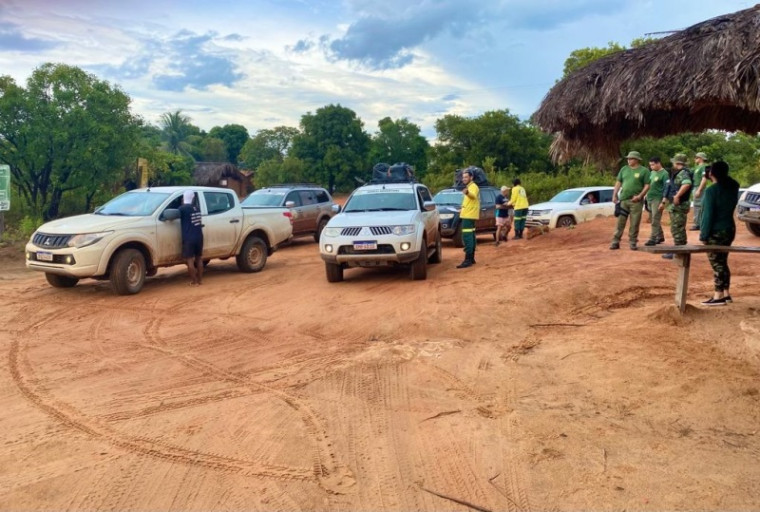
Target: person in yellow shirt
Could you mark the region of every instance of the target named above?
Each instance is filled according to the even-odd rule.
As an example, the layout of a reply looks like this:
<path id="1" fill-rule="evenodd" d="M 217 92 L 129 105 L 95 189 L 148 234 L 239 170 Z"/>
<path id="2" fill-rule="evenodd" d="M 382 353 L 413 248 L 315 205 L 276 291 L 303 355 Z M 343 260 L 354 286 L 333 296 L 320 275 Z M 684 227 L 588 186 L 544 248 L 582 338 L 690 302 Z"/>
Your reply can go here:
<path id="1" fill-rule="evenodd" d="M 463 199 L 460 214 L 463 245 L 464 243 L 465 260 L 456 268 L 466 268 L 471 266 L 476 263 L 474 258 L 476 246 L 475 223 L 480 214 L 480 202 L 479 187 L 474 183 L 472 173 L 468 170 L 462 171 L 462 181 L 465 186 L 463 190 Z"/>
<path id="2" fill-rule="evenodd" d="M 513 180 L 513 185 L 510 200 L 508 205 L 514 207 L 514 222 L 515 234 L 513 239 L 522 239 L 528 213 L 529 203 L 525 189 L 521 185 L 521 181 L 518 177 Z"/>

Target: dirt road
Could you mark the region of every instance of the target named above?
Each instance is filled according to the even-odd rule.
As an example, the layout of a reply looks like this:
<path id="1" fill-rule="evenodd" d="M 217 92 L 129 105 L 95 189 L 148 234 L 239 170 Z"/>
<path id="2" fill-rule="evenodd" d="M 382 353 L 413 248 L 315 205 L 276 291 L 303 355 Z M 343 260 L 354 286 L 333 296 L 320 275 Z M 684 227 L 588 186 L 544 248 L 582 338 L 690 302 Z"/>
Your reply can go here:
<path id="1" fill-rule="evenodd" d="M 107 284 L 89 281 L 67 290 L 49 288 L 41 274 L 24 271 L 19 262 L 3 259 L 0 274 L 0 410 L 0 510 L 471 510 L 464 502 L 486 510 L 596 510 L 757 509 L 760 505 L 760 299 L 756 255 L 731 255 L 734 305 L 709 310 L 692 306 L 711 294 L 711 273 L 705 256 L 694 257 L 688 309 L 681 318 L 673 305 L 676 265 L 651 254 L 607 250 L 614 219 L 599 219 L 584 225 L 494 247 L 487 237 L 480 238 L 476 267 L 457 271 L 462 252 L 446 244 L 443 263 L 431 267 L 427 281 L 412 282 L 403 271 L 349 270 L 343 283 L 327 284 L 316 244 L 305 239 L 274 254 L 261 274 L 238 274 L 233 262 L 212 262 L 202 287 L 189 287 L 182 267 L 163 270 L 137 296 L 113 296 Z M 737 246 L 758 244 L 740 225 Z"/>

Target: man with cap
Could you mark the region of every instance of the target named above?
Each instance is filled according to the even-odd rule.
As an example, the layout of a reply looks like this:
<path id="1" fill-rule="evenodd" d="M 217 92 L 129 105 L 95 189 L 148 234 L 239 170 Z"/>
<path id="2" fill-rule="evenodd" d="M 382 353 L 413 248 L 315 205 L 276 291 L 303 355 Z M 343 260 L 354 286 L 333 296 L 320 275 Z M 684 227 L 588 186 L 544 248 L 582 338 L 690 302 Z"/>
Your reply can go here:
<path id="1" fill-rule="evenodd" d="M 499 246 L 502 240 L 507 241 L 509 233 L 511 229 L 511 222 L 512 220 L 510 214 L 514 212 L 511 206 L 508 205 L 508 198 L 510 191 L 509 187 L 503 185 L 500 190 L 500 194 L 496 196 L 495 203 L 495 220 L 497 228 L 495 245 Z"/>
<path id="2" fill-rule="evenodd" d="M 203 272 L 203 262 L 202 258 L 203 246 L 202 216 L 195 199 L 195 192 L 188 190 L 183 193 L 183 203 L 179 208 L 181 222 L 182 244 L 182 256 L 185 260 L 187 265 L 189 275 L 191 279 L 191 285 L 201 285 Z"/>
<path id="3" fill-rule="evenodd" d="M 711 182 L 705 172 L 707 166 L 708 160 L 706 153 L 702 152 L 698 152 L 695 156 L 695 163 L 697 166 L 693 173 L 693 186 L 697 187 L 693 195 L 694 209 L 693 224 L 689 230 L 696 231 L 700 229 L 702 210 L 702 201 L 704 190 Z"/>
<path id="4" fill-rule="evenodd" d="M 618 209 L 617 223 L 610 247 L 611 250 L 618 250 L 627 220 L 630 216 L 629 237 L 629 246 L 631 250 L 637 250 L 638 232 L 643 210 L 643 201 L 649 189 L 649 171 L 641 165 L 642 157 L 638 151 L 630 151 L 627 156 L 627 164 L 621 168 L 617 176 L 613 194 L 613 200 Z"/>
<path id="5" fill-rule="evenodd" d="M 455 268 L 468 268 L 476 263 L 474 258 L 476 247 L 475 225 L 480 216 L 480 197 L 479 188 L 473 180 L 472 170 L 466 169 L 462 173 L 462 181 L 465 187 L 462 191 L 463 194 L 462 205 L 460 212 L 462 238 L 464 246 L 465 260 Z"/>
<path id="6" fill-rule="evenodd" d="M 671 221 L 671 233 L 673 237 L 674 245 L 685 245 L 687 241 L 686 226 L 687 218 L 690 207 L 689 199 L 693 183 L 690 170 L 686 166 L 687 156 L 682 153 L 678 153 L 671 160 L 673 165 L 666 183 L 660 208 L 664 209 L 667 205 Z M 670 252 L 662 256 L 666 259 L 673 259 L 674 255 Z"/>

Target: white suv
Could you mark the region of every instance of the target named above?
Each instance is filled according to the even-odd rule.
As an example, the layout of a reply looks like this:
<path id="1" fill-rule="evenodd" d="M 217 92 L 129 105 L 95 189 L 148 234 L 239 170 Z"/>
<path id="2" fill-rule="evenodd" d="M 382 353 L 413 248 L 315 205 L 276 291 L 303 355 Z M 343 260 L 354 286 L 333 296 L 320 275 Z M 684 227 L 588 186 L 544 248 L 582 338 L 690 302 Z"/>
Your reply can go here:
<path id="1" fill-rule="evenodd" d="M 530 227 L 547 226 L 552 229 L 562 227 L 568 227 L 583 222 L 591 220 L 599 216 L 607 217 L 614 215 L 614 205 L 612 201 L 613 187 L 595 186 L 569 189 L 562 191 L 547 202 L 531 205 L 528 212 L 526 225 Z"/>
<path id="2" fill-rule="evenodd" d="M 342 212 L 332 218 L 322 232 L 320 239 L 320 255 L 325 262 L 327 281 L 332 282 L 342 281 L 344 269 L 352 267 L 409 266 L 411 279 L 426 280 L 428 263 L 440 263 L 442 250 L 439 213 L 427 186 L 414 182 L 386 182 L 367 184 L 356 189 L 347 200 Z"/>

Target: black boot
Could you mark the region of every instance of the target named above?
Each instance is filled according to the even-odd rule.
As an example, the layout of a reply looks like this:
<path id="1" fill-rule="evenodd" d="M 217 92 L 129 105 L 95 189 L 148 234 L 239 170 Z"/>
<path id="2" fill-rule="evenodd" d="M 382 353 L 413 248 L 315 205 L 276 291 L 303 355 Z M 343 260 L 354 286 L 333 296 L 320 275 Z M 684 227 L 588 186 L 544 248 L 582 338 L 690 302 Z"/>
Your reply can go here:
<path id="1" fill-rule="evenodd" d="M 475 263 L 474 260 L 473 255 L 468 253 L 465 257 L 464 261 L 459 265 L 455 268 L 466 268 L 471 266 Z"/>

